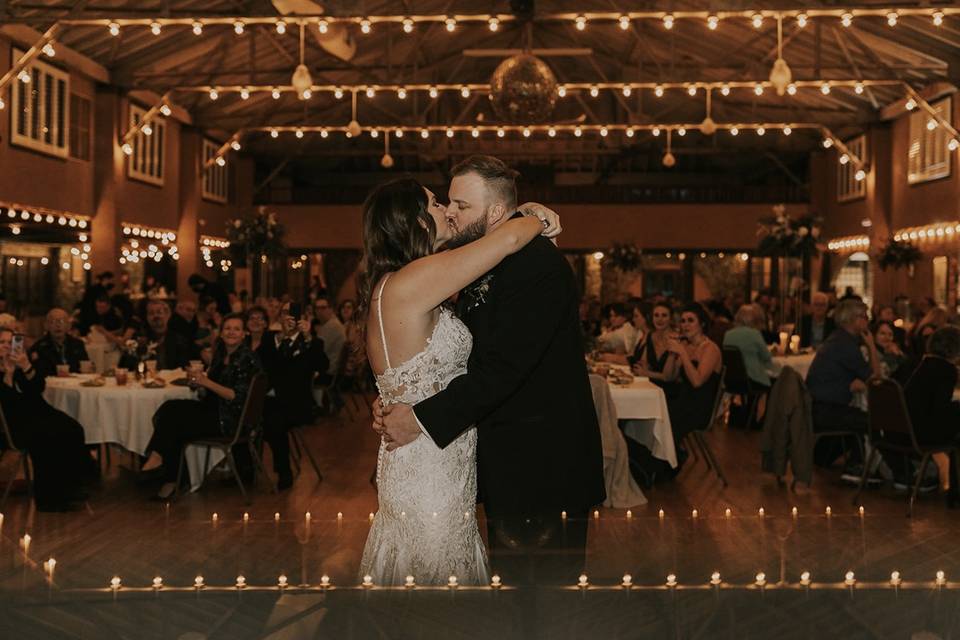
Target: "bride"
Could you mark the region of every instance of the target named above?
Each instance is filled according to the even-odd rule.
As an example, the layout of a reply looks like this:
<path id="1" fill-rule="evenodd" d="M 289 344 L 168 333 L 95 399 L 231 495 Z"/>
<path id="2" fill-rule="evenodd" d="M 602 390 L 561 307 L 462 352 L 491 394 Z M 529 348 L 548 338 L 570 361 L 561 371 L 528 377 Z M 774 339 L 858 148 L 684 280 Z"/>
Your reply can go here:
<path id="1" fill-rule="evenodd" d="M 553 213 L 536 204 L 520 208 L 535 215 L 510 220 L 482 238 L 464 246 L 435 254 L 435 250 L 453 236 L 444 209 L 431 191 L 412 179 L 401 179 L 377 187 L 368 197 L 363 210 L 364 264 L 360 291 L 366 312 L 367 351 L 383 403 L 415 404 L 443 390 L 452 379 L 465 373 L 472 346 L 472 335 L 444 302 L 542 233 L 550 238 L 560 231 Z M 391 451 L 382 440 L 377 463 L 378 509 L 369 532 L 361 563 L 361 576 L 370 575 L 377 585 L 402 585 L 409 574 L 420 584 L 446 584 L 452 575 L 462 584 L 486 584 L 489 578 L 485 551 L 475 516 L 477 490 L 476 471 L 476 428 L 466 431 L 447 447 L 440 450 L 425 433 L 409 445 Z"/>

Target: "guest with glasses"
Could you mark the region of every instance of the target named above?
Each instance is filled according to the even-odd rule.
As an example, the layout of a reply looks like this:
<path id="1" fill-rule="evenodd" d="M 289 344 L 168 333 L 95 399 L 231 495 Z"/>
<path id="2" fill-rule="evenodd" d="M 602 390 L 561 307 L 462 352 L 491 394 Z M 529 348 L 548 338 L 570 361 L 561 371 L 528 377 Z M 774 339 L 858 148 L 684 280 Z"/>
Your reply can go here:
<path id="1" fill-rule="evenodd" d="M 869 330 L 867 307 L 862 301 L 853 298 L 839 301 L 834 314 L 837 328 L 818 349 L 807 374 L 806 384 L 812 399 L 813 431 L 853 431 L 865 434 L 867 429 L 867 413 L 853 404 L 855 394 L 866 393 L 866 383 L 870 377 L 882 375 L 881 361 L 872 335 Z M 814 460 L 823 466 L 829 466 L 842 452 L 838 438 L 819 438 Z M 859 482 L 862 468 L 847 468 L 843 476 L 845 480 Z"/>
<path id="2" fill-rule="evenodd" d="M 58 365 L 68 365 L 70 372 L 75 373 L 80 371 L 80 362 L 89 359 L 85 346 L 82 340 L 69 334 L 70 326 L 70 317 L 64 309 L 55 308 L 48 311 L 45 322 L 46 332 L 29 350 L 29 358 L 41 378 L 56 375 Z"/>

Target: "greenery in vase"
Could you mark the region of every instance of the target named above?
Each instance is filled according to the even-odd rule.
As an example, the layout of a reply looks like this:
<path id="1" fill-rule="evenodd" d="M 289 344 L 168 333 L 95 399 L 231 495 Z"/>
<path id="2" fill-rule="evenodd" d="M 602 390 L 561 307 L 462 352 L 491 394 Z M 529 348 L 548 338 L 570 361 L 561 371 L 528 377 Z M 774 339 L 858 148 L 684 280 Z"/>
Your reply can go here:
<path id="1" fill-rule="evenodd" d="M 274 213 L 267 211 L 265 207 L 259 207 L 253 213 L 231 220 L 227 225 L 227 237 L 230 243 L 230 250 L 234 260 L 244 264 L 250 256 L 264 256 L 271 258 L 284 255 L 287 247 L 284 242 L 284 227 L 278 222 Z"/>
<path id="2" fill-rule="evenodd" d="M 922 252 L 912 243 L 908 241 L 898 241 L 893 239 L 889 239 L 884 247 L 879 250 L 876 257 L 878 265 L 884 272 L 889 266 L 896 270 L 905 267 L 910 267 L 919 261 L 923 256 Z"/>
<path id="3" fill-rule="evenodd" d="M 642 252 L 636 245 L 615 243 L 607 252 L 606 258 L 609 265 L 625 273 L 638 271 L 642 269 Z"/>
<path id="4" fill-rule="evenodd" d="M 763 256 L 786 256 L 791 257 L 814 256 L 819 254 L 817 242 L 821 234 L 821 227 L 822 219 L 814 215 L 807 215 L 794 219 L 786 213 L 784 205 L 780 204 L 773 207 L 774 215 L 760 220 L 758 227 L 758 253 Z"/>

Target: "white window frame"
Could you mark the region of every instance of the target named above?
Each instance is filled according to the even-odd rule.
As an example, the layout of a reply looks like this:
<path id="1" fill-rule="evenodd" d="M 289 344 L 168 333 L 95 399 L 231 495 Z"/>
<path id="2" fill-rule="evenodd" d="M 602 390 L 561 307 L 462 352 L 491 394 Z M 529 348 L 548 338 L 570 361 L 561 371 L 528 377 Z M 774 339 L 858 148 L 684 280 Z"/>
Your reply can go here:
<path id="1" fill-rule="evenodd" d="M 155 118 L 149 123 L 153 133 L 149 136 L 139 131 L 131 137 L 130 142 L 134 152 L 127 158 L 127 174 L 129 178 L 157 186 L 164 186 L 167 137 L 166 124 L 162 118 Z M 137 127 L 148 110 L 129 102 L 128 131 Z"/>
<path id="2" fill-rule="evenodd" d="M 924 110 L 919 108 L 910 114 L 909 127 L 908 164 L 908 183 L 912 185 L 951 176 L 952 153 L 948 150 L 949 134 L 943 126 L 938 126 L 932 130 L 927 129 L 927 123 L 932 117 Z M 944 120 L 952 123 L 952 98 L 948 96 L 930 105 Z"/>
<path id="3" fill-rule="evenodd" d="M 69 155 L 70 77 L 69 73 L 39 60 L 35 60 L 24 68 L 31 76 L 30 83 L 23 83 L 16 77 L 11 88 L 10 131 L 10 140 L 12 144 L 57 157 L 66 159 Z M 25 113 L 25 124 L 26 134 L 20 132 L 18 126 L 18 115 Z M 49 79 L 54 95 L 49 99 L 49 114 L 47 107 L 46 87 Z M 19 60 L 25 52 L 15 48 L 12 51 L 13 60 Z M 39 139 L 29 135 L 35 122 L 39 122 L 38 132 Z M 29 100 L 23 105 L 25 95 L 32 97 L 34 92 L 39 92 L 36 101 Z M 44 140 L 49 130 L 51 142 Z M 30 107 L 33 101 L 37 106 L 36 110 Z M 58 140 L 62 140 L 62 144 L 58 144 Z"/>
<path id="4" fill-rule="evenodd" d="M 202 182 L 202 198 L 225 205 L 229 199 L 229 186 L 228 163 L 221 166 L 215 163 L 206 166 L 209 161 L 215 157 L 222 144 L 204 137 L 202 148 L 201 162 L 205 167 Z"/>
<path id="5" fill-rule="evenodd" d="M 841 164 L 838 159 L 837 166 L 837 202 L 848 202 L 859 199 L 864 198 L 866 194 L 866 180 L 856 180 L 856 174 L 858 167 L 852 162 Z M 844 142 L 850 153 L 865 162 L 866 158 L 866 134 L 861 135 Z"/>

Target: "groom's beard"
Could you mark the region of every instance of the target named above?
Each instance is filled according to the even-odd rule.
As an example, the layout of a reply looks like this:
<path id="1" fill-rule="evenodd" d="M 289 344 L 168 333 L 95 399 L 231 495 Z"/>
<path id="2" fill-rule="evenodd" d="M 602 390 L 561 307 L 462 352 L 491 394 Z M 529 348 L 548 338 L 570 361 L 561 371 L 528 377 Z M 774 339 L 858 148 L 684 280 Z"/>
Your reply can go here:
<path id="1" fill-rule="evenodd" d="M 481 216 L 477 220 L 456 232 L 450 240 L 448 240 L 445 246 L 449 249 L 455 249 L 464 246 L 481 238 L 486 235 L 488 227 L 486 216 Z"/>

